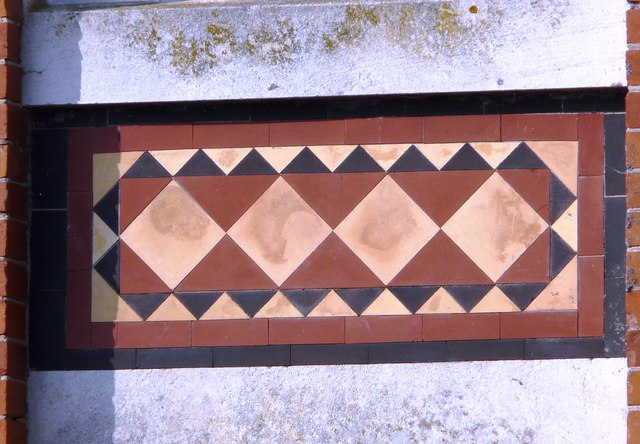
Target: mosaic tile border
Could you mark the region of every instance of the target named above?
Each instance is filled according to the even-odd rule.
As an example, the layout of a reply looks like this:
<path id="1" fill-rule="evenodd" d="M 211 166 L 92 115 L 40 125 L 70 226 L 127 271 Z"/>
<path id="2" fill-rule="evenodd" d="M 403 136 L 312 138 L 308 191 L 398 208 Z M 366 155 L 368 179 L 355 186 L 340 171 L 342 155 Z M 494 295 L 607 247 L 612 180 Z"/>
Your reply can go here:
<path id="1" fill-rule="evenodd" d="M 410 327 L 404 329 L 405 331 L 400 333 L 393 341 L 400 341 L 395 344 L 386 344 L 374 345 L 370 343 L 377 340 L 374 333 L 368 337 L 359 338 L 355 341 L 363 343 L 358 345 L 359 355 L 355 352 L 354 356 L 358 355 L 360 358 L 349 358 L 353 361 L 362 362 L 376 362 L 375 354 L 380 350 L 397 350 L 385 352 L 390 356 L 397 355 L 397 362 L 409 362 L 414 359 L 418 361 L 441 360 L 452 360 L 456 359 L 454 351 L 459 349 L 463 350 L 465 346 L 473 347 L 468 350 L 478 349 L 476 355 L 471 351 L 467 351 L 467 358 L 460 359 L 491 359 L 491 352 L 483 352 L 485 346 L 498 350 L 507 347 L 507 342 L 509 342 L 513 348 L 511 355 L 505 352 L 497 353 L 496 356 L 501 356 L 505 359 L 540 358 L 551 357 L 567 357 L 573 353 L 577 356 L 592 357 L 603 355 L 614 355 L 621 352 L 613 346 L 607 346 L 607 343 L 612 344 L 612 339 L 607 340 L 607 335 L 599 340 L 592 337 L 593 333 L 589 334 L 589 328 L 592 332 L 598 329 L 598 322 L 593 312 L 588 316 L 584 313 L 579 313 L 571 319 L 569 319 L 565 325 L 574 325 L 576 326 L 564 331 L 558 324 L 562 325 L 562 321 L 558 321 L 558 319 L 546 318 L 543 316 L 528 319 L 524 317 L 510 319 L 511 313 L 495 314 L 482 315 L 477 315 L 476 322 L 480 322 L 480 324 L 471 323 L 467 320 L 462 323 L 462 319 L 454 319 L 447 320 L 438 331 L 443 331 L 447 328 L 451 328 L 451 331 L 468 331 L 471 326 L 481 325 L 485 322 L 487 327 L 485 332 L 476 334 L 478 337 L 471 338 L 460 337 L 456 337 L 456 334 L 451 334 L 447 337 L 437 336 L 429 337 L 425 337 L 424 325 L 426 315 L 422 317 L 421 322 L 409 322 Z M 162 356 L 171 356 L 172 352 L 176 356 L 200 356 L 200 365 L 206 366 L 214 365 L 225 365 L 224 357 L 226 353 L 236 354 L 239 356 L 243 355 L 242 349 L 246 351 L 245 359 L 241 359 L 242 363 L 237 365 L 252 365 L 251 362 L 255 365 L 271 365 L 269 364 L 260 364 L 260 353 L 271 353 L 269 350 L 275 350 L 275 347 L 279 347 L 279 354 L 282 358 L 280 365 L 291 365 L 307 363 L 331 363 L 333 359 L 329 357 L 333 352 L 337 356 L 342 353 L 348 355 L 350 354 L 345 350 L 356 350 L 356 347 L 342 346 L 337 344 L 322 346 L 325 348 L 309 345 L 304 345 L 304 337 L 300 346 L 294 345 L 272 346 L 259 346 L 251 345 L 249 349 L 244 349 L 247 345 L 256 343 L 254 341 L 250 341 L 242 347 L 219 347 L 214 343 L 208 342 L 206 347 L 200 347 L 206 343 L 199 343 L 197 339 L 195 341 L 192 339 L 197 338 L 198 334 L 203 334 L 210 338 L 213 331 L 208 331 L 204 333 L 198 333 L 198 328 L 194 328 L 198 323 L 191 324 L 187 322 L 156 322 L 154 328 L 150 329 L 138 328 L 135 324 L 137 323 L 130 324 L 123 329 L 119 326 L 114 329 L 115 325 L 107 323 L 106 324 L 100 323 L 84 326 L 80 325 L 76 322 L 81 316 L 77 313 L 81 311 L 82 304 L 79 298 L 74 300 L 73 294 L 77 295 L 83 292 L 82 286 L 74 284 L 74 282 L 81 283 L 82 279 L 79 280 L 75 278 L 87 270 L 75 270 L 71 269 L 67 281 L 69 285 L 68 296 L 69 301 L 76 301 L 80 304 L 71 304 L 67 304 L 67 347 L 80 349 L 94 347 L 98 348 L 103 347 L 113 348 L 114 346 L 139 348 L 142 347 L 146 348 L 149 347 L 149 351 L 141 354 L 142 349 L 137 351 L 134 355 L 138 361 L 142 359 L 144 362 L 130 362 L 125 366 L 130 368 L 137 366 L 142 367 L 148 365 L 161 367 Z M 595 145 L 595 153 L 598 150 L 597 145 L 598 117 L 591 115 L 564 115 L 560 116 L 547 115 L 543 116 L 506 116 L 498 117 L 498 125 L 499 131 L 507 138 L 513 138 L 513 140 L 530 140 L 543 139 L 547 138 L 551 135 L 561 139 L 578 140 L 578 125 L 582 128 L 588 129 L 588 131 L 581 131 L 579 142 L 582 144 L 594 144 L 593 140 L 589 142 L 589 138 L 596 140 Z M 320 323 L 315 326 L 311 324 L 303 325 L 298 322 L 288 323 L 273 322 L 274 326 L 266 325 L 253 325 L 248 329 L 249 324 L 242 324 L 232 325 L 235 323 L 248 321 L 225 321 L 229 323 L 226 328 L 248 330 L 254 329 L 267 331 L 267 335 L 277 337 L 279 329 L 289 331 L 293 328 L 302 331 L 307 331 L 310 329 L 318 328 L 318 330 L 327 331 L 327 327 L 334 329 L 335 325 L 322 324 Z M 377 131 L 382 135 L 382 129 L 385 125 L 385 120 L 389 120 L 390 125 L 394 121 L 392 126 L 396 126 L 399 122 L 407 127 L 402 131 L 416 131 L 415 128 L 421 126 L 420 131 L 425 132 L 430 123 L 434 123 L 427 118 L 426 119 L 405 119 L 409 122 L 403 122 L 398 119 L 368 119 L 357 122 L 352 120 L 344 122 L 345 133 L 349 132 L 345 130 L 347 126 L 356 127 L 357 125 L 370 127 L 366 130 L 371 132 L 371 127 L 376 128 L 373 132 Z M 86 196 L 82 199 L 83 190 L 74 189 L 74 182 L 78 184 L 85 180 L 85 187 L 87 178 L 81 177 L 87 175 L 86 171 L 71 166 L 70 170 L 69 179 L 70 184 L 69 188 L 70 192 L 69 199 L 69 217 L 70 221 L 74 218 L 73 214 L 79 207 L 90 208 L 91 202 L 86 200 Z M 129 350 L 97 350 L 91 351 L 85 350 L 67 351 L 67 364 L 63 364 L 64 365 L 73 367 L 75 362 L 78 368 L 91 367 L 86 360 L 93 361 L 87 357 L 93 356 L 99 360 L 110 354 L 120 356 Z M 309 130 L 314 134 L 319 138 L 325 137 L 320 134 L 327 131 L 327 127 L 323 125 L 335 125 L 335 122 L 315 122 L 311 123 L 279 124 L 264 125 L 268 128 L 270 134 L 274 127 L 276 136 L 278 138 L 278 125 L 289 125 L 287 132 L 295 138 L 296 128 L 306 133 L 307 138 L 309 135 Z M 588 186 L 593 186 L 597 188 L 598 180 L 602 181 L 602 168 L 598 173 L 597 169 L 598 161 L 583 160 L 581 156 L 580 161 L 580 173 L 585 175 L 578 180 Z M 194 128 L 190 137 L 185 131 L 181 136 L 180 129 L 174 127 L 166 130 L 166 133 L 160 134 L 156 131 L 153 132 L 156 136 L 157 143 L 161 144 L 166 142 L 166 138 L 174 138 L 170 145 L 175 147 L 176 141 L 174 136 L 183 138 L 183 144 L 185 139 L 191 139 L 191 144 L 199 131 Z M 124 130 L 121 135 L 122 149 L 136 149 L 129 145 L 131 141 L 140 136 L 137 132 L 142 131 L 148 131 L 155 128 L 123 128 Z M 519 338 L 526 338 L 531 337 L 531 331 L 527 332 L 527 328 L 532 328 L 531 325 L 536 325 L 537 329 L 546 322 L 547 324 L 544 328 L 548 329 L 546 335 L 551 338 L 560 338 L 566 335 L 567 339 L 551 339 L 547 340 L 539 339 L 506 339 L 510 337 Z M 440 128 L 444 127 L 445 129 L 441 135 L 433 136 L 439 143 L 446 143 L 449 136 L 446 131 L 446 126 L 453 127 L 455 122 L 455 126 L 458 126 L 462 119 L 468 118 L 459 118 L 453 117 L 451 118 L 442 118 L 445 124 L 438 123 L 436 126 Z M 369 330 L 373 324 L 375 330 L 381 331 L 391 326 L 394 330 L 398 330 L 398 324 L 394 324 L 393 315 L 385 320 L 373 318 L 367 319 Z M 611 211 L 607 211 L 607 227 L 611 226 L 611 222 L 617 222 L 613 220 L 616 211 L 613 207 L 621 202 L 620 197 L 607 194 L 605 198 L 605 204 L 608 208 L 612 207 Z M 88 136 L 92 140 L 97 139 L 92 132 L 97 130 L 72 130 L 69 133 L 71 139 L 80 136 L 86 145 Z M 223 125 L 205 125 L 207 131 L 213 131 L 216 133 L 214 137 L 218 140 L 224 139 L 225 133 L 228 129 Z M 619 272 L 615 272 L 611 275 L 607 275 L 607 287 L 609 288 L 620 282 L 624 283 L 623 277 L 618 276 Z M 294 355 L 299 356 L 301 350 L 311 350 L 316 347 L 316 353 L 320 353 L 317 358 L 309 357 L 305 359 L 294 358 Z M 496 119 L 493 115 L 479 120 L 483 123 L 479 124 L 483 132 L 487 131 L 486 127 L 496 127 L 490 123 L 495 121 Z M 77 257 L 73 251 L 73 244 L 74 235 L 73 230 L 69 231 L 70 251 L 69 257 L 71 262 L 74 262 L 72 258 Z M 117 130 L 113 128 L 98 129 L 106 133 L 110 133 L 111 139 L 111 147 L 115 139 L 117 142 Z M 119 336 L 121 341 L 126 336 L 133 337 L 137 337 L 141 340 L 137 342 L 127 344 L 124 342 L 117 344 Z M 611 262 L 609 259 L 610 254 L 614 248 L 613 244 L 607 240 L 607 268 Z M 548 130 L 554 126 L 552 124 L 557 125 L 559 121 L 563 127 L 568 121 L 569 132 L 565 127 L 562 133 L 556 128 Z M 431 352 L 432 358 L 427 357 L 429 354 L 426 350 L 436 350 L 441 342 L 443 347 L 440 353 Z M 597 250 L 597 241 L 594 246 L 595 250 L 588 251 L 588 254 L 602 255 L 602 249 Z M 595 310 L 597 313 L 597 296 L 594 295 L 590 310 Z M 412 343 L 403 345 L 401 341 L 419 341 L 422 340 L 432 341 L 434 342 Z M 597 260 L 583 264 L 586 267 L 598 267 Z M 105 146 L 97 146 L 97 152 L 104 152 L 112 149 Z M 345 340 L 340 338 L 331 338 L 326 342 L 341 342 Z M 157 362 L 152 359 L 160 359 L 156 365 L 148 364 L 143 363 L 145 362 Z M 104 140 L 109 140 L 102 137 L 102 142 L 97 142 L 93 141 L 89 143 L 96 143 L 106 145 Z M 615 333 L 614 329 L 609 328 L 609 336 L 612 337 Z M 595 325 L 588 326 L 588 322 L 583 322 L 589 318 L 593 324 L 595 321 Z M 403 352 L 397 351 L 405 349 L 406 359 L 402 359 Z M 154 351 L 154 348 L 159 346 L 168 348 Z M 292 140 L 288 143 L 293 144 L 301 143 L 297 140 Z M 611 120 L 612 116 L 607 116 L 602 122 Z M 214 328 L 213 326 L 203 326 L 203 330 Z M 365 360 L 362 350 L 367 350 L 367 356 Z M 607 150 L 619 149 L 619 147 L 611 146 Z M 614 322 L 604 322 L 608 324 L 605 327 L 616 324 Z M 87 342 L 87 338 L 92 337 L 93 344 Z M 210 362 L 202 356 L 212 356 Z M 515 137 L 514 134 L 520 130 L 520 137 Z M 616 298 L 607 296 L 607 300 L 612 301 Z M 481 332 L 482 328 L 476 328 L 472 331 Z M 318 350 L 327 350 L 326 355 L 324 355 Z M 583 338 L 577 337 L 580 330 L 582 333 Z M 420 120 L 421 125 L 416 125 L 415 120 Z M 69 143 L 70 150 L 73 150 L 73 143 Z M 440 319 L 444 320 L 444 315 L 437 315 Z M 284 357 L 288 354 L 283 350 L 288 350 L 289 359 Z M 297 319 L 296 321 L 308 321 L 308 319 Z M 220 337 L 221 333 L 218 332 L 213 335 Z M 483 137 L 486 141 L 488 136 L 484 133 Z M 185 363 L 190 359 L 185 358 L 185 362 L 184 366 L 189 366 Z M 265 352 L 261 352 L 257 350 L 264 348 Z M 318 342 L 317 338 L 309 342 Z M 617 223 L 619 224 L 620 218 L 618 214 Z M 370 357 L 373 349 L 374 358 Z M 251 355 L 256 355 L 252 362 Z M 541 313 L 541 315 L 547 315 L 552 313 Z M 294 321 L 283 319 L 277 321 Z M 424 356 L 421 358 L 414 358 L 419 355 Z M 515 329 L 521 331 L 510 331 L 510 329 Z M 463 339 L 475 339 L 472 341 L 468 341 Z M 602 345 L 602 349 L 600 350 L 598 343 Z M 149 138 L 150 133 L 143 137 Z M 253 128 L 260 132 L 260 128 Z M 69 305 L 72 305 L 73 309 L 69 309 Z M 609 309 L 613 307 L 606 306 L 605 308 Z M 86 314 L 86 301 L 84 309 Z M 159 331 L 163 333 L 158 337 Z M 472 116 L 469 121 L 474 121 Z M 600 121 L 603 115 L 599 115 Z M 463 315 L 468 318 L 471 315 Z M 189 353 L 188 350 L 196 350 Z M 219 358 L 215 359 L 216 353 Z M 589 136 L 585 135 L 588 133 L 592 134 Z M 472 137 L 466 140 L 473 140 Z M 81 151 L 77 146 L 76 150 Z M 602 319 L 602 312 L 599 317 Z M 156 339 L 149 339 L 154 336 Z M 105 364 L 107 367 L 112 364 Z M 588 124 L 588 119 L 592 119 Z M 573 126 L 571 122 L 576 122 Z M 528 134 L 523 134 L 524 130 Z M 224 141 L 226 145 L 229 141 Z M 606 310 L 606 315 L 610 312 Z M 608 320 L 612 317 L 608 315 Z M 416 327 L 420 323 L 420 328 Z M 350 326 L 346 326 L 347 331 Z M 600 326 L 600 331 L 602 331 L 602 326 Z M 195 347 L 183 349 L 185 347 Z M 232 353 L 231 349 L 236 349 Z M 62 364 L 59 359 L 58 364 Z M 392 360 L 386 362 L 396 362 Z M 151 357 L 146 358 L 147 354 Z M 132 132 L 127 134 L 128 130 Z M 617 230 L 611 230 L 615 233 Z M 450 317 L 455 315 L 446 315 Z M 142 337 L 146 337 L 146 339 L 141 339 Z M 492 358 L 495 359 L 503 359 L 501 358 Z M 529 327 L 525 326 L 529 323 Z M 397 344 L 398 348 L 394 348 Z M 388 357 L 384 359 L 392 359 Z M 510 135 L 509 131 L 513 132 Z M 326 144 L 326 141 L 321 142 Z M 330 142 L 335 144 L 335 141 Z M 246 146 L 246 143 L 241 144 Z M 85 155 L 85 152 L 80 155 Z M 83 235 L 79 234 L 80 238 Z M 604 264 L 599 266 L 604 267 Z M 513 355 L 513 358 L 508 357 Z M 207 347 L 212 345 L 214 347 Z M 411 120 L 415 121 L 410 123 Z M 232 363 L 227 365 L 233 365 Z M 190 125 L 185 126 L 190 127 Z"/>

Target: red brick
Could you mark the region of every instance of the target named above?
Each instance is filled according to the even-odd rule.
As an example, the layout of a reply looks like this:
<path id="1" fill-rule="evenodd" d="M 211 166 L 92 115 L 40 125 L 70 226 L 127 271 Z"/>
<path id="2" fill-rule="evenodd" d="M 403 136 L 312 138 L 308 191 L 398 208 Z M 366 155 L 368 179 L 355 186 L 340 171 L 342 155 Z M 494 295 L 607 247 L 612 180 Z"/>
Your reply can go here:
<path id="1" fill-rule="evenodd" d="M 120 138 L 120 150 L 125 151 L 148 150 L 156 150 L 186 148 L 191 148 L 193 144 L 192 139 L 193 134 L 192 125 L 182 124 L 184 125 L 128 126 L 119 126 Z"/>
<path id="2" fill-rule="evenodd" d="M 500 313 L 500 326 L 501 338 L 544 338 L 577 337 L 577 312 L 572 311 L 570 312 L 532 312 Z"/>
<path id="3" fill-rule="evenodd" d="M 401 118 L 382 118 L 380 121 L 380 143 L 420 143 L 423 139 L 423 119 L 418 117 L 410 118 L 405 117 Z"/>
<path id="4" fill-rule="evenodd" d="M 91 269 L 87 270 L 67 271 L 67 291 L 65 307 L 66 339 L 66 347 L 72 349 L 90 348 L 91 295 Z"/>
<path id="5" fill-rule="evenodd" d="M 626 176 L 627 205 L 628 208 L 640 208 L 640 173 L 633 173 L 629 172 Z"/>
<path id="6" fill-rule="evenodd" d="M 192 340 L 192 346 L 233 346 L 268 345 L 268 319 L 246 319 L 244 320 L 227 320 L 201 321 L 193 323 Z"/>
<path id="7" fill-rule="evenodd" d="M 2 0 L 0 3 L 0 17 L 6 17 L 16 22 L 22 22 L 22 0 Z"/>
<path id="8" fill-rule="evenodd" d="M 640 50 L 631 50 L 626 52 L 627 81 L 629 85 L 636 85 L 640 84 Z"/>
<path id="9" fill-rule="evenodd" d="M 23 223 L 11 220 L 0 221 L 0 256 L 8 257 L 14 259 L 18 259 L 22 260 L 26 258 L 26 225 Z"/>
<path id="10" fill-rule="evenodd" d="M 0 342 L 0 375 L 4 375 L 21 380 L 26 380 L 26 346 L 12 342 Z"/>
<path id="11" fill-rule="evenodd" d="M 10 380 L 0 381 L 0 415 L 6 416 L 13 418 L 24 417 L 26 410 L 26 383 Z"/>
<path id="12" fill-rule="evenodd" d="M 67 268 L 71 270 L 78 270 L 91 269 L 92 265 L 92 239 L 91 235 L 92 225 L 92 210 L 93 204 L 91 192 L 73 192 L 67 194 L 68 216 L 68 232 L 67 243 L 68 247 L 67 260 Z"/>
<path id="13" fill-rule="evenodd" d="M 115 347 L 117 342 L 117 324 L 112 322 L 95 322 L 90 325 L 91 333 L 91 348 L 106 348 L 111 349 Z"/>
<path id="14" fill-rule="evenodd" d="M 312 344 L 345 343 L 345 323 L 344 318 L 314 318 L 292 319 L 283 319 L 269 319 L 269 344 Z"/>
<path id="15" fill-rule="evenodd" d="M 640 411 L 633 410 L 628 412 L 627 430 L 628 434 L 627 439 L 628 444 L 635 444 L 640 443 Z"/>
<path id="16" fill-rule="evenodd" d="M 628 405 L 640 405 L 640 371 L 636 370 L 630 370 L 628 374 L 628 380 L 627 384 L 628 390 Z"/>
<path id="17" fill-rule="evenodd" d="M 17 66 L 3 64 L 5 65 L 0 65 L 0 98 L 7 99 L 16 102 L 20 102 L 21 98 L 21 90 L 22 70 Z"/>
<path id="18" fill-rule="evenodd" d="M 25 422 L 17 422 L 9 419 L 0 420 L 0 444 L 23 444 L 27 442 L 26 426 Z"/>
<path id="19" fill-rule="evenodd" d="M 600 255 L 604 254 L 604 213 L 603 207 L 604 203 L 604 182 L 602 176 L 593 176 L 589 177 L 578 177 L 578 253 L 581 255 Z"/>
<path id="20" fill-rule="evenodd" d="M 7 178 L 20 182 L 26 182 L 27 156 L 22 148 L 12 145 L 0 145 L 0 177 Z"/>
<path id="21" fill-rule="evenodd" d="M 118 323 L 117 342 L 117 348 L 149 348 L 172 347 L 185 347 L 190 346 L 191 323 L 182 321 L 160 322 L 122 322 Z"/>
<path id="22" fill-rule="evenodd" d="M 604 170 L 604 116 L 601 114 L 581 114 L 579 117 L 579 138 L 579 159 L 578 172 L 579 176 L 595 176 L 602 175 Z"/>
<path id="23" fill-rule="evenodd" d="M 628 43 L 640 43 L 640 9 L 632 9 L 627 11 L 627 39 Z"/>
<path id="24" fill-rule="evenodd" d="M 628 331 L 626 334 L 627 355 L 628 367 L 640 367 L 640 331 Z"/>
<path id="25" fill-rule="evenodd" d="M 566 114 L 559 115 L 555 114 L 514 114 L 514 115 L 502 115 L 502 140 L 506 141 L 513 140 L 552 140 L 561 141 L 565 140 L 572 141 L 578 139 L 578 115 Z"/>
<path id="26" fill-rule="evenodd" d="M 626 101 L 626 122 L 628 128 L 640 128 L 640 93 L 631 93 L 631 92 L 627 94 Z"/>
<path id="27" fill-rule="evenodd" d="M 640 331 L 640 291 L 632 291 L 627 294 L 626 301 L 627 327 L 627 331 Z"/>
<path id="28" fill-rule="evenodd" d="M 628 168 L 640 168 L 640 132 L 627 132 L 626 137 L 626 162 Z"/>
<path id="29" fill-rule="evenodd" d="M 285 122 L 270 124 L 270 146 L 307 145 L 340 145 L 345 143 L 345 122 L 342 120 L 332 120 L 330 121 Z"/>
<path id="30" fill-rule="evenodd" d="M 628 245 L 632 247 L 640 245 L 640 212 L 633 212 L 627 214 L 626 220 L 627 226 L 627 239 Z"/>
<path id="31" fill-rule="evenodd" d="M 20 62 L 20 48 L 21 28 L 15 24 L 7 23 L 0 23 L 0 59 L 8 59 L 14 62 Z"/>
<path id="32" fill-rule="evenodd" d="M 422 340 L 422 316 L 418 315 L 411 316 L 372 316 L 352 317 L 346 318 L 346 343 L 395 342 L 417 342 Z"/>
<path id="33" fill-rule="evenodd" d="M 25 266 L 11 262 L 4 261 L 0 261 L 0 296 L 5 296 L 12 299 L 21 300 L 25 299 L 27 290 L 27 271 Z"/>
<path id="34" fill-rule="evenodd" d="M 467 142 L 488 142 L 500 140 L 500 115 L 478 115 L 475 116 L 424 117 L 423 123 L 423 139 L 425 143 Z"/>
<path id="35" fill-rule="evenodd" d="M 489 313 L 487 314 L 442 314 L 424 315 L 423 334 L 424 341 L 461 340 L 498 339 L 500 336 L 500 329 L 499 314 Z"/>
<path id="36" fill-rule="evenodd" d="M 265 123 L 250 123 L 246 124 L 199 124 L 193 126 L 193 147 L 198 148 L 237 147 L 262 147 L 269 146 L 269 124 Z"/>
<path id="37" fill-rule="evenodd" d="M 350 119 L 345 121 L 345 144 L 375 144 L 380 143 L 380 123 L 381 119 L 377 118 L 370 119 Z"/>
<path id="38" fill-rule="evenodd" d="M 603 332 L 604 312 L 604 256 L 578 257 L 578 305 L 579 309 L 578 320 L 578 336 L 602 336 Z"/>
<path id="39" fill-rule="evenodd" d="M 25 327 L 26 323 L 25 314 L 25 309 L 24 305 L 15 302 L 7 301 L 0 301 L 0 334 L 5 335 L 11 338 L 21 340 L 25 340 Z"/>
<path id="40" fill-rule="evenodd" d="M 26 132 L 25 113 L 21 106 L 10 103 L 0 104 L 0 139 L 6 139 L 14 141 L 21 141 L 25 138 Z"/>
<path id="41" fill-rule="evenodd" d="M 28 213 L 28 187 L 10 182 L 5 182 L 0 184 L 0 212 L 4 212 L 8 213 L 10 217 L 26 221 Z"/>
<path id="42" fill-rule="evenodd" d="M 628 251 L 626 256 L 627 274 L 627 281 L 628 285 L 633 286 L 640 286 L 640 253 L 636 252 L 632 252 Z"/>

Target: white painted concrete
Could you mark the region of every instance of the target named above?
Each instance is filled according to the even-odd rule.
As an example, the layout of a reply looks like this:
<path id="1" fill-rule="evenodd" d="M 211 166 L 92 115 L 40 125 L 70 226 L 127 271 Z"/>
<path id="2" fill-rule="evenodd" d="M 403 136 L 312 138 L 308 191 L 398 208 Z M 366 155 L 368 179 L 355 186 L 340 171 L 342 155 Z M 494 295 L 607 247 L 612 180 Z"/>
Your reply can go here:
<path id="1" fill-rule="evenodd" d="M 626 0 L 362 0 L 357 2 L 296 0 L 288 2 L 177 3 L 156 5 L 120 6 L 70 10 L 51 8 L 26 14 L 23 38 L 24 83 L 23 98 L 27 105 L 194 101 L 236 99 L 547 89 L 622 86 L 626 84 L 625 61 L 625 22 Z M 470 11 L 472 6 L 478 6 L 477 14 Z"/>
<path id="2" fill-rule="evenodd" d="M 626 359 L 523 361 L 272 368 L 140 370 L 89 372 L 32 372 L 28 387 L 30 443 L 233 443 L 237 442 L 374 443 L 386 442 L 401 443 L 626 443 Z"/>

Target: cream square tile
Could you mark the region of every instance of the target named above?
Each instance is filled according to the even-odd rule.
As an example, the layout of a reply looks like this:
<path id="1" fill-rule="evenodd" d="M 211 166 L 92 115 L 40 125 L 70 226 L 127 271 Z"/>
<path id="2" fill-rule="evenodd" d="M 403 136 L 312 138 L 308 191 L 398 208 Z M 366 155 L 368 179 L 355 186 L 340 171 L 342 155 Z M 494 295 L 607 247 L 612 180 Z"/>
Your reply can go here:
<path id="1" fill-rule="evenodd" d="M 366 309 L 362 314 L 363 316 L 370 315 L 409 315 L 412 313 L 387 289 L 385 289 Z"/>
<path id="2" fill-rule="evenodd" d="M 334 171 L 356 147 L 351 145 L 336 145 L 334 146 L 309 146 L 310 150 L 332 171 Z"/>
<path id="3" fill-rule="evenodd" d="M 149 321 L 192 321 L 196 319 L 172 293 L 146 320 Z"/>
<path id="4" fill-rule="evenodd" d="M 524 311 L 566 310 L 574 310 L 578 308 L 577 281 L 577 257 L 574 257 L 569 263 Z"/>
<path id="5" fill-rule="evenodd" d="M 301 147 L 260 147 L 256 149 L 269 164 L 279 173 L 300 153 L 304 147 L 300 146 Z"/>
<path id="6" fill-rule="evenodd" d="M 253 318 L 274 318 L 302 317 L 302 315 L 281 292 L 278 291 L 260 310 Z"/>
<path id="7" fill-rule="evenodd" d="M 150 154 L 172 175 L 176 174 L 198 150 L 196 149 L 185 149 L 181 150 L 158 150 L 150 151 Z"/>
<path id="8" fill-rule="evenodd" d="M 411 145 L 412 144 L 381 144 L 377 145 L 363 145 L 363 147 L 368 154 L 386 171 L 404 154 Z"/>
<path id="9" fill-rule="evenodd" d="M 497 287 L 493 287 L 486 296 L 485 295 L 469 313 L 480 313 L 503 312 L 518 312 L 521 310 Z"/>
<path id="10" fill-rule="evenodd" d="M 459 305 L 457 301 L 443 288 L 441 287 L 417 310 L 416 314 L 448 313 L 466 313 L 463 307 Z"/>
<path id="11" fill-rule="evenodd" d="M 247 319 L 249 317 L 239 305 L 225 292 L 220 297 L 199 319 L 202 320 L 231 319 Z"/>
<path id="12" fill-rule="evenodd" d="M 577 224 L 577 207 L 578 203 L 577 199 L 560 217 L 552 226 L 553 230 L 576 252 L 578 249 Z"/>
<path id="13" fill-rule="evenodd" d="M 488 143 L 482 142 L 475 142 L 471 144 L 475 150 L 487 161 L 491 167 L 495 169 L 520 143 L 508 142 L 492 142 Z"/>
<path id="14" fill-rule="evenodd" d="M 325 297 L 306 317 L 317 317 L 340 316 L 358 316 L 332 289 Z"/>
<path id="15" fill-rule="evenodd" d="M 217 149 L 202 149 L 206 154 L 227 174 L 241 162 L 252 149 L 253 148 L 219 148 Z"/>
<path id="16" fill-rule="evenodd" d="M 525 142 L 540 158 L 574 195 L 577 195 L 577 180 L 578 158 L 578 142 L 570 141 L 544 141 L 542 142 Z"/>
<path id="17" fill-rule="evenodd" d="M 445 143 L 441 144 L 414 144 L 430 162 L 439 169 L 440 169 L 461 149 L 464 144 L 462 143 Z"/>

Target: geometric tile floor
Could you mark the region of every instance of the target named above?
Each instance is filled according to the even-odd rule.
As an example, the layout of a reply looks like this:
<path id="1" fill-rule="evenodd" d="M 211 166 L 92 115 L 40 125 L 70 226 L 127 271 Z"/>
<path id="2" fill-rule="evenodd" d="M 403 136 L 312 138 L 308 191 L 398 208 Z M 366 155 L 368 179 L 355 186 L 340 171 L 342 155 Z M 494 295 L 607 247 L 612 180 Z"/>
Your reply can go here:
<path id="1" fill-rule="evenodd" d="M 530 141 L 526 142 L 352 145 L 186 149 L 93 154 L 93 223 L 91 321 L 96 322 L 219 320 L 223 319 L 381 316 L 444 313 L 482 313 L 556 311 L 578 310 L 578 141 Z"/>

